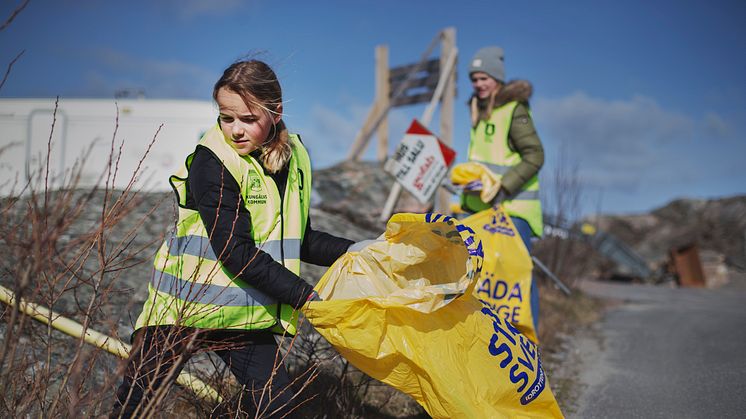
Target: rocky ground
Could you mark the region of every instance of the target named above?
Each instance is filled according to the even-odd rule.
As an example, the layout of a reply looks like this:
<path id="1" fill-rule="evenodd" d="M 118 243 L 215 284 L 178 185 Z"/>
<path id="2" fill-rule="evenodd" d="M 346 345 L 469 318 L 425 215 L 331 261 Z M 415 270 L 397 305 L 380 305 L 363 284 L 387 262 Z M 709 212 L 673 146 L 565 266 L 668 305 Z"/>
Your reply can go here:
<path id="1" fill-rule="evenodd" d="M 613 234 L 627 244 L 646 260 L 652 269 L 669 269 L 670 252 L 693 245 L 698 249 L 708 288 L 718 288 L 724 286 L 741 286 L 746 280 L 746 195 L 712 200 L 679 199 L 646 214 L 626 215 L 605 215 L 592 220 L 602 230 Z"/>
<path id="2" fill-rule="evenodd" d="M 106 240 L 108 252 L 126 260 L 121 269 L 111 270 L 102 275 L 86 277 L 84 286 L 76 287 L 51 303 L 59 313 L 76 318 L 93 296 L 91 282 L 98 276 L 107 287 L 105 293 L 94 294 L 101 304 L 95 311 L 96 327 L 128 342 L 134 322 L 147 295 L 147 282 L 151 272 L 152 258 L 164 235 L 173 226 L 175 209 L 171 193 L 137 193 L 126 209 L 95 243 Z M 665 260 L 668 249 L 681 243 L 694 241 L 698 243 L 705 261 L 715 260 L 714 273 L 726 269 L 726 283 L 746 266 L 744 239 L 746 224 L 746 196 L 715 201 L 677 201 L 650 214 L 630 216 L 605 216 L 597 220 L 598 227 L 617 236 L 654 264 Z M 385 227 L 378 218 L 393 182 L 377 163 L 357 162 L 343 164 L 315 172 L 311 216 L 314 228 L 357 241 L 377 237 Z M 552 288 L 549 281 L 542 280 L 542 308 L 541 338 L 549 376 L 554 390 L 563 408 L 570 408 L 575 392 L 574 388 L 573 353 L 570 344 L 575 333 L 587 333 L 598 316 L 600 305 L 579 293 L 569 298 Z M 101 223 L 104 195 L 100 191 L 87 198 L 85 192 L 74 192 L 72 202 L 82 202 L 81 211 L 74 213 L 74 220 L 61 236 L 55 238 L 56 248 L 61 249 L 87 237 Z M 424 413 L 411 399 L 389 389 L 367 383 L 377 399 L 375 411 L 363 408 L 350 416 L 383 417 L 414 417 Z M 582 266 L 590 262 L 603 264 L 603 259 L 581 243 L 569 250 L 547 245 L 537 247 L 539 251 L 566 262 L 564 266 Z M 13 285 L 18 266 L 12 259 L 23 247 L 23 243 L 10 243 L 8 237 L 0 242 L 0 251 L 7 256 L 0 280 L 4 286 Z M 92 383 L 114 390 L 117 362 L 113 357 L 100 356 Z M 75 351 L 75 341 L 53 332 L 56 343 L 49 358 L 53 362 L 64 359 Z M 397 205 L 396 212 L 420 212 L 425 208 L 405 192 Z M 317 281 L 326 269 L 302 264 L 303 278 L 313 284 Z M 560 267 L 569 285 L 573 284 L 573 277 L 592 271 L 585 268 L 567 271 Z M 95 253 L 83 264 L 89 272 L 95 272 L 100 263 Z M 6 311 L 0 324 L 0 335 L 5 336 L 7 317 Z M 194 368 L 212 368 L 210 360 L 201 360 Z M 32 338 L 25 335 L 23 344 L 33 352 Z M 322 401 L 318 408 L 325 409 Z"/>
<path id="3" fill-rule="evenodd" d="M 174 223 L 176 210 L 172 192 L 123 194 L 121 190 L 112 192 L 73 190 L 51 194 L 45 204 L 42 197 L 34 204 L 24 198 L 17 202 L 5 199 L 1 208 L 4 215 L 14 218 L 14 225 L 8 224 L 0 241 L 0 252 L 5 256 L 0 274 L 0 284 L 15 290 L 23 271 L 23 260 L 36 260 L 32 282 L 26 288 L 25 297 L 54 309 L 59 314 L 82 322 L 90 302 L 94 301 L 91 322 L 93 328 L 128 342 L 136 319 L 147 296 L 147 284 L 151 274 L 153 255 Z M 358 163 L 315 173 L 312 215 L 312 228 L 357 241 L 374 238 L 383 232 L 385 224 L 377 219 L 393 181 L 377 164 Z M 18 338 L 17 363 L 30 371 L 44 371 L 44 365 L 71 365 L 78 350 L 76 340 L 54 330 L 46 338 L 47 328 L 40 323 L 27 321 L 24 334 Z M 422 409 L 410 398 L 379 384 L 354 375 L 355 387 L 364 384 L 368 407 L 356 401 L 353 389 L 346 398 L 337 397 L 337 408 L 359 417 L 405 417 L 422 414 Z M 109 400 L 118 381 L 118 359 L 105 353 L 87 350 L 86 360 L 94 367 L 86 379 L 86 388 L 99 390 Z M 330 370 L 317 379 L 317 385 L 339 387 L 341 383 L 333 377 L 346 367 L 328 345 L 312 346 L 313 356 L 333 359 L 324 366 Z M 309 342 L 299 340 L 291 352 L 289 369 L 308 368 L 307 353 L 297 350 Z M 315 285 L 326 269 L 303 263 L 302 278 Z M 214 360 L 200 354 L 189 367 L 193 370 L 214 370 Z M 404 193 L 396 212 L 418 210 L 419 205 Z M 7 337 L 8 310 L 0 312 L 0 336 Z M 317 400 L 314 409 L 319 412 L 329 411 L 323 400 Z M 306 327 L 303 335 L 314 341 L 314 331 Z M 106 409 L 108 401 L 91 410 Z M 52 380 L 48 387 L 53 388 L 59 384 Z M 30 245 L 37 240 L 42 244 L 38 246 Z M 123 205 L 114 206 L 118 198 Z M 103 227 L 103 235 L 95 233 Z M 108 260 L 102 263 L 101 254 Z"/>

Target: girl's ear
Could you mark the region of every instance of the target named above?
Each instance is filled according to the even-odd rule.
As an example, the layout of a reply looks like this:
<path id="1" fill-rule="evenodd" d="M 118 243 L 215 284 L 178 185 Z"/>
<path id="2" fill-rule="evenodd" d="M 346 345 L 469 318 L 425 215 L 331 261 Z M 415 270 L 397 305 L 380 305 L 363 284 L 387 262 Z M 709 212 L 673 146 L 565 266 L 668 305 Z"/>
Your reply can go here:
<path id="1" fill-rule="evenodd" d="M 274 124 L 278 124 L 281 119 L 282 119 L 283 110 L 283 106 L 281 103 L 279 106 L 278 104 L 276 111 L 273 115 L 273 118 Z"/>

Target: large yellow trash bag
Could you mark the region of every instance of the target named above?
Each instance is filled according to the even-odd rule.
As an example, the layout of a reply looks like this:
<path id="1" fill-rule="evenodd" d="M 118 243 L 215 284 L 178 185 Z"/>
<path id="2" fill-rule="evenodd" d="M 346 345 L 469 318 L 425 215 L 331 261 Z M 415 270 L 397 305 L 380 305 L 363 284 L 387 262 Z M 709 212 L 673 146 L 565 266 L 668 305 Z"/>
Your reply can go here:
<path id="1" fill-rule="evenodd" d="M 324 301 L 306 303 L 303 309 L 305 317 L 348 361 L 367 374 L 412 396 L 434 418 L 519 418 L 562 417 L 543 370 L 537 347 L 499 315 L 474 297 L 473 289 L 482 264 L 481 244 L 470 229 L 450 217 L 434 214 L 395 214 L 389 221 L 383 239 L 357 252 L 348 253 L 339 258 L 317 284 L 316 290 Z"/>
<path id="2" fill-rule="evenodd" d="M 474 290 L 476 297 L 495 311 L 502 318 L 510 322 L 535 343 L 538 343 L 530 305 L 531 279 L 533 264 L 530 256 L 510 217 L 500 207 L 487 209 L 463 219 L 462 223 L 470 227 L 481 241 L 484 254 L 484 259 L 481 275 Z"/>
<path id="3" fill-rule="evenodd" d="M 482 263 L 481 250 L 473 235 L 465 226 L 454 223 L 452 218 L 437 214 L 395 214 L 390 220 L 381 240 L 366 247 L 362 251 L 344 255 L 329 269 L 316 287 L 319 294 L 324 300 L 356 299 L 362 297 L 375 299 L 384 305 L 405 306 L 423 312 L 431 312 L 443 306 L 456 297 L 471 291 Z M 466 247 L 465 240 L 472 246 Z"/>

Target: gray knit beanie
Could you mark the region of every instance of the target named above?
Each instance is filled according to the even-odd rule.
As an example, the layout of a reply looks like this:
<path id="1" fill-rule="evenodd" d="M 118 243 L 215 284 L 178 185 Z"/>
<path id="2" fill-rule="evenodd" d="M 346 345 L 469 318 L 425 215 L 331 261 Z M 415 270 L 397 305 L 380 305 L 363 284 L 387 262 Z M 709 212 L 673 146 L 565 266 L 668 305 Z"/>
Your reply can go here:
<path id="1" fill-rule="evenodd" d="M 470 63 L 469 70 L 470 75 L 475 72 L 483 72 L 487 74 L 500 82 L 504 82 L 505 78 L 504 63 L 504 54 L 502 48 L 495 46 L 488 46 L 477 51 Z"/>

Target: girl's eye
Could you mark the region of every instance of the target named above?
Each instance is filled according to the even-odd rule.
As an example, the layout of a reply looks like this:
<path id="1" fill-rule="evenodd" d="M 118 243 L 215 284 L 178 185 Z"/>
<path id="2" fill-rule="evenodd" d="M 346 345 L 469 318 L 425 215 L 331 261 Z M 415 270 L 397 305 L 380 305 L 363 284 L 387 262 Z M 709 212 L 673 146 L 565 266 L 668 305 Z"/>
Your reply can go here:
<path id="1" fill-rule="evenodd" d="M 221 122 L 229 123 L 233 121 L 233 118 L 225 116 L 221 116 L 220 119 Z"/>

